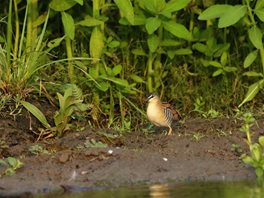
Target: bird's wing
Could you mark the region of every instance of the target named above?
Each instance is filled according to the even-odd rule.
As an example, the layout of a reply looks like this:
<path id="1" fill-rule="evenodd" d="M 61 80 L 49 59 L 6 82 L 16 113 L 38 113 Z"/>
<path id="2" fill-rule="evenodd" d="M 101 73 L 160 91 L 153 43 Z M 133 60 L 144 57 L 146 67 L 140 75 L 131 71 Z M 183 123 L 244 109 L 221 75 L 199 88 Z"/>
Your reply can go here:
<path id="1" fill-rule="evenodd" d="M 182 117 L 180 113 L 168 103 L 166 102 L 162 102 L 162 104 L 167 110 L 171 111 L 171 112 L 173 115 L 173 119 L 176 120 L 180 120 Z"/>

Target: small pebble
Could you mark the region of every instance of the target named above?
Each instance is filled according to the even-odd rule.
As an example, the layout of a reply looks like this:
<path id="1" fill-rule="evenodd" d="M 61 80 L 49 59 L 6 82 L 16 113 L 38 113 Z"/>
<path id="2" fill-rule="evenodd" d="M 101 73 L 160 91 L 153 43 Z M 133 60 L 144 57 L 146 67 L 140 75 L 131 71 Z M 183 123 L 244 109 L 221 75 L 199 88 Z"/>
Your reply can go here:
<path id="1" fill-rule="evenodd" d="M 168 159 L 164 157 L 163 159 L 164 161 L 168 161 Z"/>
<path id="2" fill-rule="evenodd" d="M 84 175 L 88 173 L 88 171 L 81 171 L 81 174 Z"/>
<path id="3" fill-rule="evenodd" d="M 108 154 L 112 154 L 113 152 L 114 151 L 110 149 L 109 151 L 108 149 Z"/>

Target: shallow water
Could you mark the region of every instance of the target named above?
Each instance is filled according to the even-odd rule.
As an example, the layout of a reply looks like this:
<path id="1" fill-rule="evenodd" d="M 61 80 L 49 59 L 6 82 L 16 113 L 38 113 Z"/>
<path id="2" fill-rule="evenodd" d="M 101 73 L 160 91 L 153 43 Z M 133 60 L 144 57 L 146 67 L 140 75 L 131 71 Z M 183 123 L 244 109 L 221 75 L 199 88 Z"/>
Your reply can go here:
<path id="1" fill-rule="evenodd" d="M 196 183 L 167 184 L 142 185 L 138 185 L 127 187 L 122 187 L 110 189 L 92 190 L 78 192 L 64 193 L 63 194 L 59 192 L 46 195 L 41 195 L 35 196 L 39 198 L 42 197 L 56 198 L 54 197 L 71 198 L 82 198 L 86 197 L 93 198 L 100 198 L 104 197 L 111 198 L 135 198 L 140 197 L 149 198 L 166 198 L 173 197 L 182 198 L 180 197 L 189 198 L 252 198 L 264 198 L 264 187 L 251 182 L 198 182 Z"/>

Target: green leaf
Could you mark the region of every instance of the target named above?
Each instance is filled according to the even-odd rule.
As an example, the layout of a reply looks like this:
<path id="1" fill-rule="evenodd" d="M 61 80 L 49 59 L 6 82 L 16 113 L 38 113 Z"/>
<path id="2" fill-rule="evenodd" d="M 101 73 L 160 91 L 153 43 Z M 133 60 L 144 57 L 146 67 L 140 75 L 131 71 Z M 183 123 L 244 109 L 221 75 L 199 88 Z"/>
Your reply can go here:
<path id="1" fill-rule="evenodd" d="M 238 5 L 230 7 L 229 7 L 225 13 L 221 16 L 220 17 L 218 25 L 219 28 L 222 28 L 230 26 L 236 23 L 246 14 L 247 10 L 247 9 L 246 5 Z"/>
<path id="2" fill-rule="evenodd" d="M 262 9 L 258 9 L 254 11 L 258 18 L 263 22 L 264 22 L 264 8 L 260 8 Z"/>
<path id="3" fill-rule="evenodd" d="M 264 7 L 264 1 L 262 0 L 257 0 L 257 2 L 255 6 L 255 9 L 260 9 Z"/>
<path id="4" fill-rule="evenodd" d="M 261 49 L 263 48 L 262 37 L 263 35 L 261 30 L 255 25 L 255 27 L 254 25 L 251 29 L 250 28 L 248 32 L 249 38 L 252 43 L 257 49 Z"/>
<path id="5" fill-rule="evenodd" d="M 159 39 L 157 35 L 154 34 L 150 36 L 149 37 L 147 40 L 148 46 L 151 52 L 155 52 L 157 49 L 159 45 Z"/>
<path id="6" fill-rule="evenodd" d="M 200 52 L 205 54 L 208 53 L 209 50 L 207 45 L 200 43 L 196 43 L 192 45 L 192 48 Z"/>
<path id="7" fill-rule="evenodd" d="M 57 38 L 50 41 L 49 42 L 47 45 L 49 48 L 48 50 L 50 51 L 52 49 L 60 45 L 63 40 L 64 40 L 64 35 L 63 37 Z"/>
<path id="8" fill-rule="evenodd" d="M 218 76 L 224 73 L 222 68 L 221 68 L 217 70 L 211 75 L 214 77 Z"/>
<path id="9" fill-rule="evenodd" d="M 0 160 L 0 165 L 9 165 L 6 163 L 7 162 L 1 159 Z"/>
<path id="10" fill-rule="evenodd" d="M 100 59 L 103 51 L 104 45 L 104 36 L 102 32 L 100 31 L 99 27 L 94 27 L 91 35 L 90 42 L 90 54 L 92 58 L 99 59 Z M 94 61 L 97 62 L 96 60 Z"/>
<path id="11" fill-rule="evenodd" d="M 103 24 L 104 22 L 100 20 L 94 18 L 88 15 L 87 15 L 84 20 L 81 21 L 76 24 L 77 25 L 79 25 L 88 27 L 92 27 Z"/>
<path id="12" fill-rule="evenodd" d="M 169 0 L 171 1 L 167 2 L 165 7 L 163 11 L 164 13 L 164 11 L 167 12 L 174 12 L 182 9 L 186 7 L 191 1 L 192 0 Z"/>
<path id="13" fill-rule="evenodd" d="M 261 89 L 263 88 L 264 83 L 264 79 L 263 79 L 261 80 L 260 80 L 257 82 L 251 85 L 250 86 L 247 92 L 246 96 L 242 102 L 243 103 L 239 104 L 238 108 L 240 108 L 243 104 L 252 100 L 260 90 Z"/>
<path id="14" fill-rule="evenodd" d="M 59 12 L 68 10 L 69 9 L 75 5 L 76 3 L 76 1 L 74 0 L 52 0 L 50 4 L 49 5 L 50 8 L 56 11 L 60 11 Z"/>
<path id="15" fill-rule="evenodd" d="M 243 76 L 254 77 L 263 77 L 263 74 L 259 72 L 249 71 L 250 72 L 245 72 L 244 71 Z"/>
<path id="16" fill-rule="evenodd" d="M 251 155 L 254 161 L 255 159 L 257 162 L 260 161 L 262 153 L 262 150 L 260 145 L 256 143 L 251 146 L 250 147 Z"/>
<path id="17" fill-rule="evenodd" d="M 122 16 L 126 16 L 125 17 L 129 22 L 130 24 L 134 24 L 134 9 L 130 0 L 114 0 L 115 3 L 118 7 L 120 11 Z"/>
<path id="18" fill-rule="evenodd" d="M 134 55 L 139 56 L 147 56 L 146 52 L 142 49 L 138 48 L 134 49 L 133 48 L 132 52 Z"/>
<path id="19" fill-rule="evenodd" d="M 169 22 L 164 21 L 162 22 L 163 24 L 165 29 L 175 36 L 179 38 L 181 38 L 189 41 L 192 40 L 192 35 L 186 28 L 186 27 L 181 24 L 177 23 L 174 21 L 167 21 Z"/>
<path id="20" fill-rule="evenodd" d="M 175 50 L 175 54 L 178 55 L 188 55 L 192 54 L 192 50 L 188 48 L 183 48 Z"/>
<path id="21" fill-rule="evenodd" d="M 257 50 L 250 52 L 247 56 L 244 61 L 244 65 L 243 63 L 244 68 L 248 68 L 255 60 L 257 58 L 258 52 Z"/>
<path id="22" fill-rule="evenodd" d="M 130 78 L 134 81 L 138 83 L 142 83 L 145 81 L 142 79 L 143 78 L 137 75 L 133 74 L 129 76 L 131 77 Z"/>
<path id="23" fill-rule="evenodd" d="M 230 7 L 232 7 L 231 5 L 221 4 L 218 4 L 211 6 L 205 10 L 199 15 L 198 19 L 201 20 L 208 20 L 221 17 Z"/>
<path id="24" fill-rule="evenodd" d="M 227 52 L 223 52 L 221 56 L 220 63 L 221 61 L 221 65 L 225 66 L 227 64 L 227 60 L 228 56 L 227 58 Z"/>
<path id="25" fill-rule="evenodd" d="M 256 168 L 255 172 L 257 177 L 260 178 L 264 179 L 262 178 L 263 176 L 263 169 L 261 168 Z"/>
<path id="26" fill-rule="evenodd" d="M 73 0 L 82 6 L 83 4 L 83 0 Z"/>
<path id="27" fill-rule="evenodd" d="M 14 169 L 17 169 L 23 166 L 23 163 L 19 160 L 13 157 L 8 157 L 7 160 L 8 164 Z"/>
<path id="28" fill-rule="evenodd" d="M 245 164 L 252 165 L 254 163 L 252 158 L 250 156 L 244 155 L 246 156 L 242 156 L 242 159 Z"/>
<path id="29" fill-rule="evenodd" d="M 109 89 L 110 85 L 109 82 L 102 81 L 100 82 L 99 83 L 100 86 L 97 86 L 98 89 L 104 92 L 105 92 Z"/>
<path id="30" fill-rule="evenodd" d="M 159 18 L 155 17 L 151 17 L 147 19 L 146 22 L 146 29 L 149 35 L 153 33 L 159 28 L 161 24 L 161 20 Z"/>
<path id="31" fill-rule="evenodd" d="M 46 129 L 50 129 L 51 127 L 48 122 L 45 116 L 44 115 L 37 107 L 30 103 L 25 101 L 21 101 L 21 104 L 31 113 L 39 120 Z"/>
<path id="32" fill-rule="evenodd" d="M 120 74 L 120 73 L 122 70 L 122 65 L 119 64 L 113 67 L 115 68 L 112 69 L 112 73 L 114 77 L 115 76 L 119 74 Z"/>
<path id="33" fill-rule="evenodd" d="M 264 136 L 260 136 L 258 140 L 261 146 L 264 148 Z"/>
<path id="34" fill-rule="evenodd" d="M 165 7 L 166 3 L 165 0 L 140 0 L 141 5 L 142 4 L 144 9 L 146 9 L 152 13 L 156 15 L 160 13 Z"/>
<path id="35" fill-rule="evenodd" d="M 228 66 L 224 66 L 226 67 L 223 67 L 223 70 L 226 72 L 233 72 L 237 71 L 237 67 Z"/>
<path id="36" fill-rule="evenodd" d="M 177 41 L 174 39 L 165 39 L 161 41 L 160 46 L 169 47 L 174 46 L 172 47 L 176 47 L 179 46 L 183 44 L 183 42 Z"/>
<path id="37" fill-rule="evenodd" d="M 61 12 L 62 20 L 64 28 L 65 34 L 67 36 L 72 40 L 74 40 L 75 34 L 75 28 L 74 21 L 71 15 L 65 12 Z"/>
<path id="38" fill-rule="evenodd" d="M 209 65 L 219 68 L 222 68 L 224 66 L 220 65 L 222 64 L 216 61 L 209 61 Z"/>

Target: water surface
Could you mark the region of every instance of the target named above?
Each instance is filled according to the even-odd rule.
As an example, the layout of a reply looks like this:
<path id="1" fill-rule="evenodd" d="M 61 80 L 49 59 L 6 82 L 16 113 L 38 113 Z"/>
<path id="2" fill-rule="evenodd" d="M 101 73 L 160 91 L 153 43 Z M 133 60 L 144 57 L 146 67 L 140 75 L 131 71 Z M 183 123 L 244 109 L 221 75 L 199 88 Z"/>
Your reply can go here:
<path id="1" fill-rule="evenodd" d="M 264 198 L 264 187 L 257 184 L 253 182 L 196 182 L 192 183 L 170 184 L 139 185 L 127 187 L 121 187 L 109 189 L 92 190 L 77 192 L 66 193 L 62 193 L 58 192 L 47 195 L 39 195 L 35 197 L 46 197 L 53 198 L 57 197 L 68 198 L 82 198 L 86 197 L 91 198 L 142 198 L 168 198 L 173 197 L 182 198 L 231 198 Z"/>

